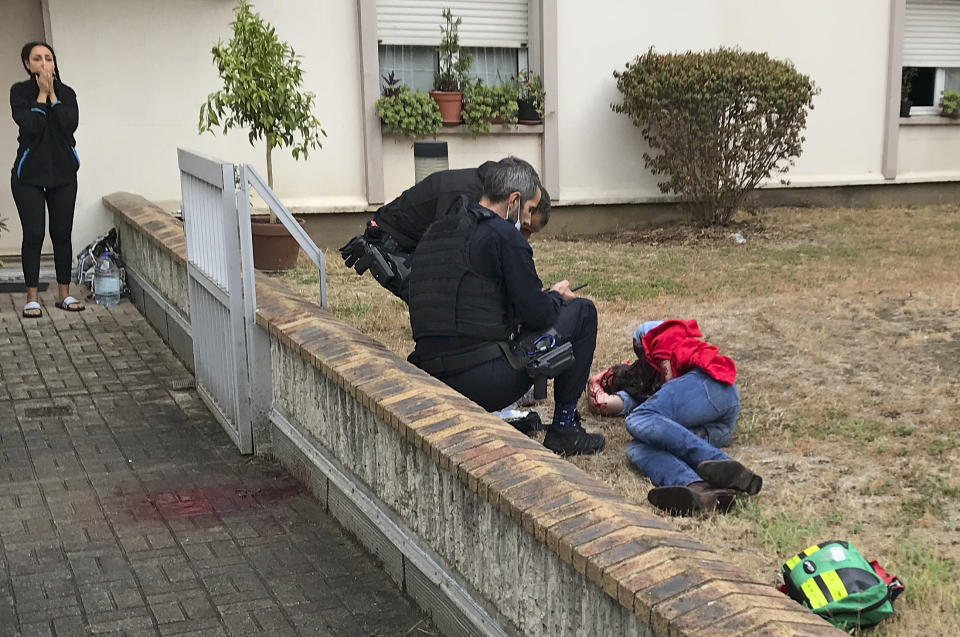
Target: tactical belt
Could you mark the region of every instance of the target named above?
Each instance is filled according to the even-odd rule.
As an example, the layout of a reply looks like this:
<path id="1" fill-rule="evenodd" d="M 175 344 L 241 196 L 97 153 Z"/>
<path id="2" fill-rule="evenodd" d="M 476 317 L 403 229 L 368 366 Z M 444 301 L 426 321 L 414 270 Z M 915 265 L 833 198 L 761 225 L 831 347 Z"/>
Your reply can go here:
<path id="1" fill-rule="evenodd" d="M 417 364 L 421 369 L 434 376 L 443 375 L 449 375 L 460 372 L 491 360 L 504 356 L 514 369 L 523 370 L 523 362 L 515 359 L 511 352 L 509 342 L 493 342 L 462 352 L 455 352 L 420 360 Z"/>

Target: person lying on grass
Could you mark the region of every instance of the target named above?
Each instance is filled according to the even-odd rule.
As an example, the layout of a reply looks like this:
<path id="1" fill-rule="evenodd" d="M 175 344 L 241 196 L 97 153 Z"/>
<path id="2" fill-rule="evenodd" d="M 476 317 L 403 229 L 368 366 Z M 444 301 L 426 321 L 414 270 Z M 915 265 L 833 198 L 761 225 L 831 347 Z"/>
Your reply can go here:
<path id="1" fill-rule="evenodd" d="M 738 492 L 754 495 L 761 489 L 763 479 L 718 449 L 730 441 L 739 413 L 739 396 L 734 362 L 703 339 L 696 320 L 671 320 L 643 322 L 633 333 L 633 346 L 638 360 L 614 366 L 591 377 L 587 384 L 592 409 L 599 414 L 624 416 L 627 430 L 633 437 L 626 450 L 627 458 L 656 485 L 648 494 L 648 500 L 656 507 L 676 515 L 729 511 Z"/>

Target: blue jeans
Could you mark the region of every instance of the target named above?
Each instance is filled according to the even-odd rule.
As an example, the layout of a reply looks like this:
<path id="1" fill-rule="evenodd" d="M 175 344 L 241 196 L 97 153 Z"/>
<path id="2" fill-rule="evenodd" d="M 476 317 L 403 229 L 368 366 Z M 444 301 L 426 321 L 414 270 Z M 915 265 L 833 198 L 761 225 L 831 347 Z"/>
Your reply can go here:
<path id="1" fill-rule="evenodd" d="M 728 385 L 713 379 L 699 369 L 695 369 L 666 383 L 653 396 L 626 415 L 626 428 L 634 439 L 627 445 L 626 454 L 629 460 L 657 486 L 674 485 L 685 485 L 702 480 L 694 469 L 699 463 L 708 460 L 727 460 L 731 458 L 717 448 L 728 443 L 732 435 L 739 412 L 739 394 L 736 385 Z"/>

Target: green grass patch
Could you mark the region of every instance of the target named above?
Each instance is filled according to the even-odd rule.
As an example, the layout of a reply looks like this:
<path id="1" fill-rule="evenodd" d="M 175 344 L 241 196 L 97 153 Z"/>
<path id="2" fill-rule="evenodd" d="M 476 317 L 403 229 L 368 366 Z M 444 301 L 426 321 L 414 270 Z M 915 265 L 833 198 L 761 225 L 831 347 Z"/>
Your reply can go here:
<path id="1" fill-rule="evenodd" d="M 683 295 L 688 292 L 687 288 L 679 281 L 667 278 L 633 280 L 619 279 L 602 279 L 594 282 L 590 282 L 589 291 L 591 297 L 602 300 L 614 300 L 618 299 L 628 301 L 646 300 L 667 295 Z"/>
<path id="2" fill-rule="evenodd" d="M 955 611 L 960 610 L 960 598 L 957 594 L 958 582 L 956 575 L 957 564 L 955 560 L 938 556 L 931 546 L 923 542 L 910 541 L 901 545 L 892 563 L 897 570 L 887 569 L 897 574 L 905 584 L 904 596 L 919 600 L 941 599 L 953 605 Z"/>
<path id="3" fill-rule="evenodd" d="M 283 280 L 299 285 L 318 285 L 318 270 L 312 267 L 296 267 L 298 268 L 283 271 L 274 275 Z"/>
<path id="4" fill-rule="evenodd" d="M 362 301 L 358 298 L 346 303 L 331 306 L 330 311 L 333 315 L 346 321 L 362 319 L 368 315 L 376 307 L 371 303 Z"/>
<path id="5" fill-rule="evenodd" d="M 806 264 L 813 260 L 818 260 L 835 255 L 827 248 L 823 246 L 802 244 L 793 247 L 775 248 L 764 248 L 757 251 L 759 258 L 769 267 L 793 267 Z"/>
<path id="6" fill-rule="evenodd" d="M 822 539 L 823 525 L 819 519 L 794 516 L 785 512 L 768 515 L 756 499 L 744 500 L 737 500 L 736 508 L 730 515 L 749 522 L 761 544 L 781 557 L 789 556 Z"/>
<path id="7" fill-rule="evenodd" d="M 942 477 L 934 475 L 926 475 L 904 486 L 904 495 L 900 507 L 900 515 L 907 524 L 922 517 L 928 512 L 935 517 L 942 518 L 946 512 L 956 509 L 960 500 L 960 486 L 947 483 Z"/>
<path id="8" fill-rule="evenodd" d="M 869 443 L 882 439 L 889 433 L 900 436 L 904 435 L 901 428 L 894 430 L 889 430 L 887 425 L 876 421 L 835 419 L 831 418 L 830 422 L 817 421 L 806 423 L 793 429 L 795 436 L 800 437 L 826 438 L 832 436 L 851 440 L 856 442 Z M 839 410 L 832 413 L 831 409 L 826 410 L 828 418 L 833 414 L 846 413 Z"/>

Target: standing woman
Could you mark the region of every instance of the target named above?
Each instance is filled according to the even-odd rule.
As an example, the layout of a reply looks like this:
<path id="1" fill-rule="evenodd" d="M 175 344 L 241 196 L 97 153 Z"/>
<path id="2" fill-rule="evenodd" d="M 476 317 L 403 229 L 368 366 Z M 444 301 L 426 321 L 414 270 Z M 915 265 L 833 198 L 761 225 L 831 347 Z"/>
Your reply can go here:
<path id="1" fill-rule="evenodd" d="M 84 309 L 83 304 L 69 294 L 72 258 L 72 232 L 79 162 L 75 149 L 74 133 L 78 125 L 78 108 L 75 92 L 60 80 L 55 53 L 49 45 L 41 42 L 31 42 L 24 46 L 21 53 L 22 63 L 30 78 L 11 87 L 10 96 L 12 115 L 19 128 L 19 145 L 11 176 L 11 188 L 21 221 L 23 237 L 21 255 L 27 298 L 23 311 L 24 318 L 39 318 L 42 313 L 38 298 L 39 265 L 45 225 L 44 207 L 49 213 L 51 238 L 53 246 L 58 292 L 56 306 L 62 310 L 76 312 Z"/>

